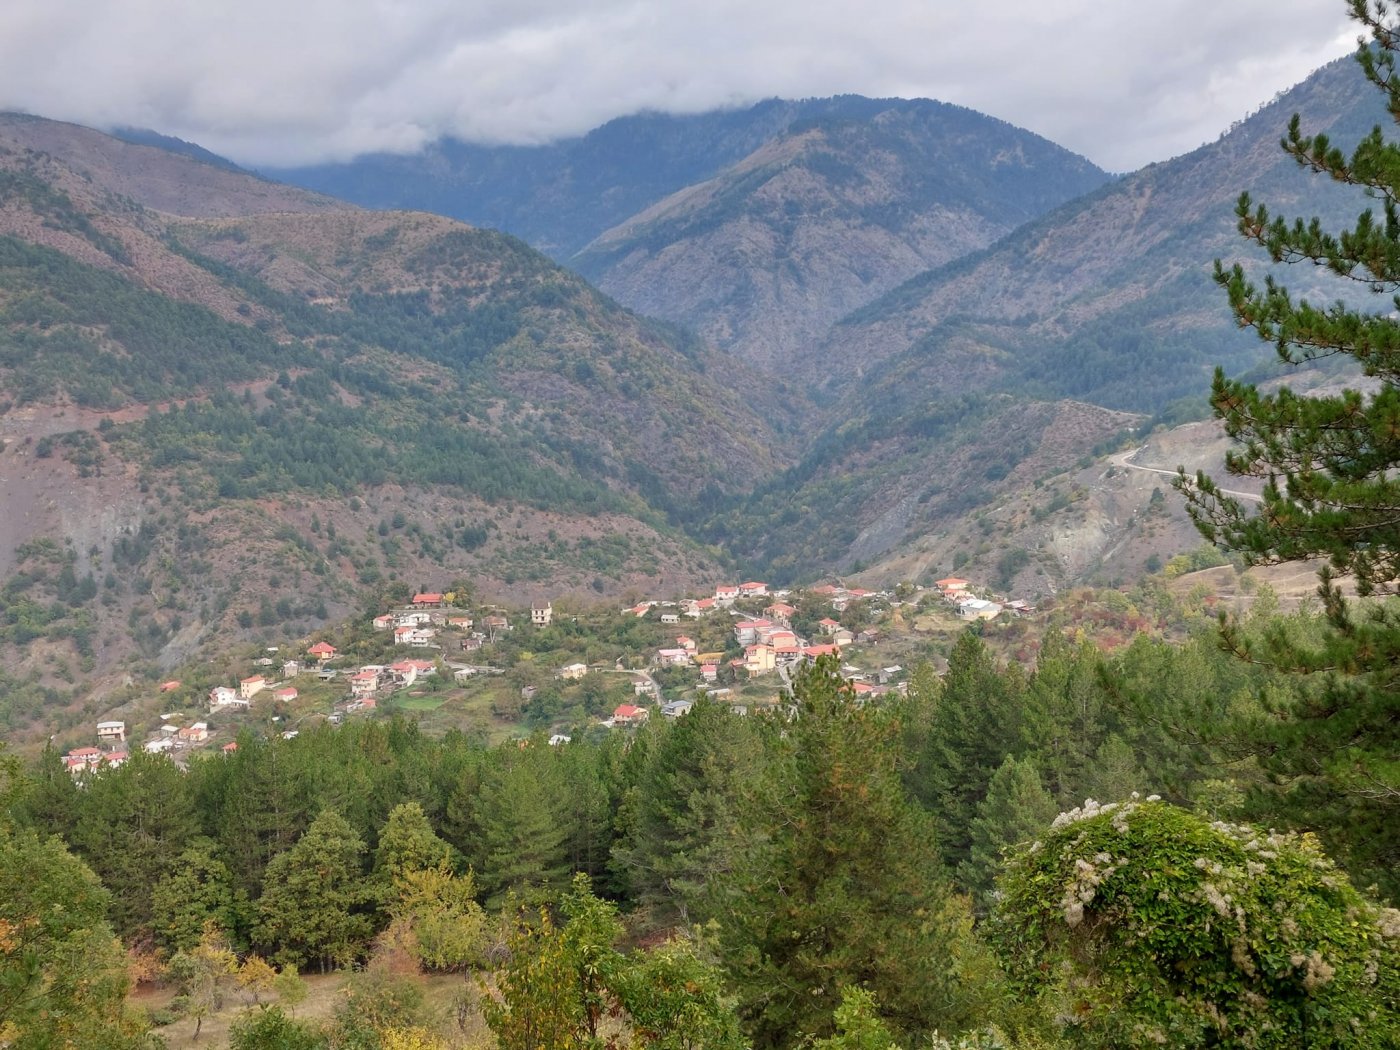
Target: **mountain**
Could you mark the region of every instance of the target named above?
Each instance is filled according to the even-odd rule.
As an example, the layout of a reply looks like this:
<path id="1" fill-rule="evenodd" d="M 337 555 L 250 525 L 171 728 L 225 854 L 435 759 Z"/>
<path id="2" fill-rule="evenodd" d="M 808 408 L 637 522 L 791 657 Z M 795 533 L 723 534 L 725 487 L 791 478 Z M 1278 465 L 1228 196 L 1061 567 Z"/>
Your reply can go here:
<path id="1" fill-rule="evenodd" d="M 1088 162 L 1035 135 L 967 109 L 930 101 L 851 99 L 841 110 L 798 120 L 748 156 L 705 181 L 685 188 L 602 234 L 569 262 L 583 274 L 633 308 L 691 326 L 717 345 L 776 374 L 800 362 L 805 349 L 841 317 L 917 273 L 980 249 L 1038 214 L 1101 186 L 1108 176 Z"/>
<path id="2" fill-rule="evenodd" d="M 1037 136 L 968 109 L 931 101 L 842 97 L 796 101 L 771 100 L 743 110 L 684 116 L 645 114 L 617 119 L 580 138 L 538 147 L 485 147 L 444 140 L 413 156 L 373 155 L 342 164 L 269 173 L 372 207 L 409 207 L 430 210 L 511 232 L 573 267 L 633 309 L 687 325 L 743 359 L 778 373 L 841 316 L 912 276 L 991 242 L 1026 220 L 1102 184 L 1109 177 L 1087 161 Z"/>
<path id="3" fill-rule="evenodd" d="M 1278 148 L 1291 114 L 1301 113 L 1304 131 L 1326 131 L 1345 147 L 1388 118 L 1351 58 L 1332 63 L 1239 124 L 1218 140 L 1184 156 L 1145 168 L 1032 221 L 986 249 L 924 273 L 849 316 L 793 367 L 834 399 L 876 383 L 897 400 L 910 390 L 1000 386 L 1048 397 L 1074 397 L 1121 409 L 1154 412 L 1176 398 L 1204 393 L 1215 363 L 1235 371 L 1252 366 L 1267 354 L 1258 341 L 1237 331 L 1211 275 L 1211 260 L 1240 261 L 1259 272 L 1266 260 L 1237 234 L 1233 203 L 1245 188 L 1283 215 L 1355 216 L 1368 202 L 1300 168 Z M 1286 279 L 1293 288 L 1336 297 L 1336 286 L 1309 273 L 1290 272 Z"/>
<path id="4" fill-rule="evenodd" d="M 685 537 L 673 524 L 787 465 L 792 441 L 778 430 L 789 409 L 754 384 L 736 362 L 619 306 L 513 237 L 421 213 L 374 213 L 170 152 L 31 117 L 0 121 L 0 578 L 0 644 L 46 688 L 134 660 L 167 665 L 210 645 L 226 645 L 258 628 L 304 629 L 355 606 L 360 593 L 395 577 L 424 583 L 469 576 L 476 588 L 530 596 L 618 592 L 641 583 L 668 591 L 720 572 L 716 554 Z"/>
<path id="5" fill-rule="evenodd" d="M 1277 144 L 1293 112 L 1302 113 L 1304 130 L 1326 130 L 1345 148 L 1386 117 L 1351 59 L 1322 69 L 1208 146 L 1125 177 L 1026 224 L 992 246 L 920 275 L 841 321 L 822 344 L 792 362 L 790 373 L 819 395 L 823 427 L 799 462 L 714 521 L 734 537 L 731 549 L 755 563 L 795 570 L 815 553 L 840 570 L 875 564 L 907 567 L 914 550 L 959 553 L 975 562 L 1006 545 L 1038 558 L 1050 534 L 1034 519 L 1022 537 L 996 516 L 1009 496 L 1056 470 L 1130 439 L 1150 416 L 1169 421 L 1202 410 L 1214 365 L 1267 378 L 1280 372 L 1267 346 L 1235 327 L 1222 293 L 1211 280 L 1211 258 L 1239 259 L 1259 274 L 1267 265 L 1238 234 L 1232 208 L 1244 188 L 1282 214 L 1354 216 L 1367 202 L 1296 166 Z M 1307 268 L 1286 274 L 1289 287 L 1334 299 L 1336 279 Z M 1094 569 L 1092 558 L 1063 560 L 1064 580 Z M 812 526 L 796 508 L 820 509 L 824 526 Z M 1090 508 L 1074 500 L 1070 518 Z M 1173 406 L 1186 397 L 1198 408 Z"/>

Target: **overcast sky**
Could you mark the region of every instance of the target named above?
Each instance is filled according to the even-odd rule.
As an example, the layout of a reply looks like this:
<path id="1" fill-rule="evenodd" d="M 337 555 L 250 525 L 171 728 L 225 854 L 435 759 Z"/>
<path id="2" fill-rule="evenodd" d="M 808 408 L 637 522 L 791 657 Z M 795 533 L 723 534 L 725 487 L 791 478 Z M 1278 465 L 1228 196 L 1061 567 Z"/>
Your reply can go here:
<path id="1" fill-rule="evenodd" d="M 971 107 L 1040 133 L 1114 171 L 1128 170 L 1196 148 L 1322 64 L 1354 49 L 1358 28 L 1347 20 L 1343 0 L 986 0 L 342 0 L 3 0 L 0 4 L 0 106 L 98 126 L 135 125 L 177 135 L 251 165 L 342 159 L 373 150 L 410 151 L 444 134 L 482 142 L 537 142 L 584 132 L 610 118 L 648 108 L 687 113 L 775 96 L 802 97 L 850 93 L 878 96 L 930 97 Z"/>

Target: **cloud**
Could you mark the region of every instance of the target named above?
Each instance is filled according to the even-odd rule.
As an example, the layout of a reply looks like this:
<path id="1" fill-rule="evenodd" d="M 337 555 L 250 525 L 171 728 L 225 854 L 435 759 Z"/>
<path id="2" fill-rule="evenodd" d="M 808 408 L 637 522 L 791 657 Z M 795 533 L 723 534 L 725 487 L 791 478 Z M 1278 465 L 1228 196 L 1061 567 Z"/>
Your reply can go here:
<path id="1" fill-rule="evenodd" d="M 141 125 L 186 138 L 249 164 L 307 163 L 381 150 L 410 151 L 445 134 L 485 142 L 537 142 L 581 133 L 611 118 L 644 109 L 693 112 L 775 96 L 804 97 L 843 93 L 932 97 L 977 109 L 1038 132 L 1114 170 L 1126 170 L 1194 148 L 1330 59 L 1353 49 L 1356 34 L 1339 0 L 1160 0 L 1152 5 L 1090 3 L 1085 0 L 1007 0 L 996 6 L 933 0 L 665 0 L 244 0 L 234 5 L 168 0 L 10 0 L 0 7 L 0 106 L 98 126 Z"/>

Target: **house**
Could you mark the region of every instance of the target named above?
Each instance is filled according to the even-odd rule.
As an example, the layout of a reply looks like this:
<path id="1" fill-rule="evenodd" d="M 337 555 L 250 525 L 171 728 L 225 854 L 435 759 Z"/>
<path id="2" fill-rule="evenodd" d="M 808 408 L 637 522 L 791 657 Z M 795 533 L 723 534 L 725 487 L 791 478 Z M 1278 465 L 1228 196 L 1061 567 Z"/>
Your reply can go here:
<path id="1" fill-rule="evenodd" d="M 946 592 L 950 589 L 965 589 L 970 586 L 970 581 L 963 579 L 954 577 L 950 577 L 935 581 L 935 586 L 941 590 Z"/>
<path id="2" fill-rule="evenodd" d="M 275 691 L 273 697 L 275 701 L 285 703 L 293 701 L 297 699 L 299 695 L 298 690 L 293 687 L 285 687 Z"/>
<path id="3" fill-rule="evenodd" d="M 479 650 L 483 644 L 483 640 L 481 636 L 474 634 L 460 640 L 460 649 L 465 652 L 473 652 Z"/>
<path id="4" fill-rule="evenodd" d="M 483 620 L 483 626 L 489 637 L 493 642 L 498 632 L 511 630 L 508 618 L 503 615 L 496 614 L 487 616 Z"/>
<path id="5" fill-rule="evenodd" d="M 798 640 L 794 632 L 784 629 L 773 629 L 764 633 L 760 640 L 776 649 L 792 647 L 796 648 Z"/>
<path id="6" fill-rule="evenodd" d="M 414 684 L 420 674 L 414 662 L 410 661 L 398 661 L 388 667 L 395 685 L 405 688 Z"/>
<path id="7" fill-rule="evenodd" d="M 679 623 L 679 614 L 675 612 L 663 612 L 660 616 L 660 623 L 672 625 Z"/>
<path id="8" fill-rule="evenodd" d="M 462 630 L 470 631 L 474 625 L 474 619 L 470 616 L 452 616 L 447 618 L 447 626 Z"/>
<path id="9" fill-rule="evenodd" d="M 221 747 L 222 754 L 226 756 L 231 755 L 238 750 L 238 743 L 234 741 L 226 744 Z"/>
<path id="10" fill-rule="evenodd" d="M 295 660 L 288 660 L 283 663 L 282 670 L 282 676 L 284 679 L 295 678 L 300 674 L 302 669 L 299 661 Z"/>
<path id="11" fill-rule="evenodd" d="M 537 628 L 544 628 L 550 625 L 552 618 L 552 604 L 546 601 L 542 604 L 538 603 L 532 604 L 531 611 L 531 621 L 533 626 Z"/>
<path id="12" fill-rule="evenodd" d="M 638 725 L 646 721 L 650 713 L 644 708 L 629 704 L 621 704 L 614 710 L 612 722 L 616 725 Z"/>
<path id="13" fill-rule="evenodd" d="M 764 596 L 768 595 L 768 588 L 766 583 L 754 581 L 739 584 L 739 595 L 746 598 Z"/>
<path id="14" fill-rule="evenodd" d="M 839 627 L 830 634 L 832 644 L 839 647 L 852 645 L 854 639 L 853 633 L 843 627 Z"/>
<path id="15" fill-rule="evenodd" d="M 821 656 L 830 655 L 834 655 L 839 656 L 839 646 L 836 644 L 820 644 L 805 646 L 801 652 L 802 658 L 814 661 Z"/>
<path id="16" fill-rule="evenodd" d="M 267 688 L 268 684 L 263 676 L 255 675 L 240 681 L 239 688 L 239 696 L 246 701 L 250 700 L 260 692 Z"/>
<path id="17" fill-rule="evenodd" d="M 1033 614 L 1036 610 L 1034 606 L 1023 600 L 1019 599 L 1007 602 L 1005 608 L 1018 615 L 1026 615 Z"/>
<path id="18" fill-rule="evenodd" d="M 842 626 L 838 621 L 828 617 L 819 621 L 818 624 L 824 634 L 830 635 Z"/>
<path id="19" fill-rule="evenodd" d="M 697 643 L 690 637 L 682 635 L 675 638 L 677 646 L 684 649 L 688 652 L 694 652 L 697 647 Z"/>
<path id="20" fill-rule="evenodd" d="M 739 596 L 740 593 L 738 585 L 719 585 L 716 588 L 713 600 L 716 605 L 724 607 L 730 606 Z"/>
<path id="21" fill-rule="evenodd" d="M 126 736 L 125 721 L 104 721 L 97 723 L 96 727 L 99 743 L 106 742 L 125 742 Z"/>
<path id="22" fill-rule="evenodd" d="M 658 650 L 654 662 L 659 666 L 687 666 L 691 661 L 691 654 L 682 648 L 667 648 Z"/>
<path id="23" fill-rule="evenodd" d="M 394 623 L 395 627 L 412 626 L 425 626 L 432 623 L 433 614 L 425 610 L 410 610 L 397 613 L 394 617 Z"/>
<path id="24" fill-rule="evenodd" d="M 735 638 L 742 645 L 752 644 L 759 640 L 760 633 L 773 628 L 772 623 L 764 618 L 759 620 L 742 621 L 735 624 L 734 629 Z"/>
<path id="25" fill-rule="evenodd" d="M 566 680 L 577 680 L 587 675 L 588 671 L 588 667 L 586 663 L 576 662 L 563 667 L 556 673 L 556 677 Z"/>
<path id="26" fill-rule="evenodd" d="M 209 735 L 207 723 L 202 722 L 195 722 L 189 726 L 179 729 L 177 733 L 177 739 L 187 744 L 194 744 L 206 742 Z"/>
<path id="27" fill-rule="evenodd" d="M 755 676 L 772 672 L 776 666 L 776 657 L 772 646 L 764 644 L 755 644 L 747 647 L 745 651 L 744 664 L 745 671 L 751 676 Z"/>
<path id="28" fill-rule="evenodd" d="M 395 626 L 395 616 L 391 613 L 384 613 L 373 618 L 372 625 L 375 630 L 388 630 Z"/>
<path id="29" fill-rule="evenodd" d="M 878 643 L 881 637 L 881 632 L 875 628 L 868 628 L 859 632 L 856 636 L 855 641 L 862 645 L 872 645 Z"/>
<path id="30" fill-rule="evenodd" d="M 311 646 L 308 650 L 308 655 L 316 658 L 318 662 L 324 663 L 334 658 L 337 652 L 336 648 L 323 641 Z"/>
<path id="31" fill-rule="evenodd" d="M 216 686 L 209 694 L 210 709 L 234 706 L 247 707 L 249 702 L 240 692 L 225 686 Z"/>
<path id="32" fill-rule="evenodd" d="M 97 747 L 85 747 L 72 750 L 65 755 L 64 762 L 70 774 L 77 776 L 100 767 L 103 758 L 103 752 Z"/>
<path id="33" fill-rule="evenodd" d="M 414 595 L 410 604 L 417 608 L 423 609 L 432 608 L 439 608 L 444 605 L 442 593 L 424 592 Z"/>
<path id="34" fill-rule="evenodd" d="M 421 646 L 428 645 L 437 633 L 434 628 L 425 626 L 405 626 L 395 628 L 394 639 L 396 645 Z"/>
<path id="35" fill-rule="evenodd" d="M 370 665 L 362 668 L 350 678 L 352 697 L 362 700 L 373 696 L 380 686 L 380 672 L 384 669 L 378 666 Z"/>
<path id="36" fill-rule="evenodd" d="M 168 753 L 174 746 L 173 740 L 166 738 L 161 738 L 148 741 L 143 745 L 143 749 L 146 753 L 153 754 Z"/>
<path id="37" fill-rule="evenodd" d="M 673 719 L 680 717 L 690 711 L 694 705 L 694 701 L 685 699 L 668 702 L 661 707 L 661 713 L 663 717 Z"/>
<path id="38" fill-rule="evenodd" d="M 703 680 L 707 683 L 713 683 L 717 680 L 718 670 L 718 666 L 716 662 L 702 664 L 700 668 L 700 673 Z"/>
<path id="39" fill-rule="evenodd" d="M 632 615 L 638 618 L 645 617 L 649 611 L 651 607 L 649 603 L 643 602 L 629 608 L 623 610 L 623 615 Z"/>
<path id="40" fill-rule="evenodd" d="M 548 742 L 551 747 L 556 747 L 571 742 L 571 737 L 566 734 L 555 733 L 549 738 Z"/>
<path id="41" fill-rule="evenodd" d="M 957 606 L 957 614 L 960 619 L 971 621 L 980 620 L 992 620 L 1002 612 L 1002 605 L 983 599 L 969 598 Z"/>
<path id="42" fill-rule="evenodd" d="M 773 645 L 775 662 L 789 667 L 800 660 L 802 653 L 802 646 L 794 641 L 792 644 Z"/>
<path id="43" fill-rule="evenodd" d="M 795 606 L 782 602 L 774 602 L 763 610 L 764 616 L 776 621 L 788 623 L 796 611 Z"/>

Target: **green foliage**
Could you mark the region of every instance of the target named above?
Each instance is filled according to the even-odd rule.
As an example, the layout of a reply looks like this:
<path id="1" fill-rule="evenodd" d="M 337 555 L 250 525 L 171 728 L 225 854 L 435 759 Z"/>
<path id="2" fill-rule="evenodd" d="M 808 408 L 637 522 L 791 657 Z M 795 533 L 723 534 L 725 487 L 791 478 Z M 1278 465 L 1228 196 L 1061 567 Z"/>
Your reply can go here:
<path id="1" fill-rule="evenodd" d="M 327 1045 L 325 1039 L 311 1027 L 288 1016 L 278 1005 L 259 1007 L 242 1015 L 230 1027 L 229 1050 L 320 1050 Z"/>
<path id="2" fill-rule="evenodd" d="M 981 1006 L 986 970 L 965 900 L 954 894 L 938 857 L 934 824 L 905 795 L 896 769 L 895 724 L 877 710 L 859 706 L 832 661 L 825 657 L 794 680 L 795 719 L 787 734 L 773 742 L 774 751 L 745 820 L 745 854 L 717 887 L 725 920 L 720 932 L 723 953 L 741 999 L 740 1013 L 757 1047 L 794 1047 L 802 1037 L 826 1036 L 843 987 L 859 983 L 877 994 L 888 1021 L 903 1032 L 961 1026 Z"/>
<path id="3" fill-rule="evenodd" d="M 559 928 L 545 910 L 536 917 L 522 912 L 508 945 L 510 959 L 497 977 L 497 994 L 483 999 L 482 1011 L 502 1050 L 570 1050 L 615 1045 L 606 1038 L 615 1018 L 631 1030 L 632 1045 L 655 1050 L 741 1050 L 743 1044 L 717 969 L 700 958 L 690 946 L 675 941 L 651 950 L 624 955 L 613 946 L 623 931 L 614 906 L 592 895 L 586 877 L 579 874 L 558 904 L 566 922 Z"/>
<path id="4" fill-rule="evenodd" d="M 17 1050 L 38 1050 L 89 1043 L 105 1050 L 138 1046 L 138 1033 L 122 1015 L 128 985 L 124 953 L 104 919 L 110 897 L 91 870 L 71 854 L 58 838 L 15 829 L 0 815 L 0 1042 Z"/>
<path id="5" fill-rule="evenodd" d="M 761 743 L 749 720 L 733 715 L 726 706 L 701 698 L 684 718 L 673 721 L 657 719 L 639 735 L 627 757 L 629 787 L 620 811 L 621 841 L 613 848 L 613 858 L 633 899 L 646 906 L 689 919 L 701 917 L 710 881 L 733 872 L 741 797 L 762 766 Z"/>
<path id="6" fill-rule="evenodd" d="M 1034 760 L 1029 758 L 1019 761 L 1009 755 L 990 781 L 986 797 L 979 805 L 971 826 L 971 845 L 968 859 L 960 870 L 961 883 L 984 897 L 990 892 L 995 875 L 1000 869 L 1004 850 L 1032 839 L 1044 829 L 1060 810 L 1042 784 Z"/>
<path id="7" fill-rule="evenodd" d="M 324 971 L 331 963 L 346 965 L 364 952 L 372 927 L 367 913 L 372 891 L 364 882 L 360 865 L 365 845 L 344 818 L 328 808 L 317 817 L 294 847 L 276 856 L 268 866 L 264 891 L 258 902 L 258 921 L 253 931 L 254 942 L 267 948 L 280 963 L 294 963 L 299 967 L 313 960 Z"/>
<path id="8" fill-rule="evenodd" d="M 1021 995 L 1037 996 L 1070 1045 L 1088 1047 L 1163 1045 L 1178 1047 L 1385 1047 L 1400 1037 L 1400 916 L 1367 903 L 1310 838 L 1259 832 L 1253 828 L 1208 822 L 1164 803 L 1133 801 L 1073 811 L 1017 856 L 1000 881 L 1003 896 L 995 915 L 994 942 Z"/>
<path id="9" fill-rule="evenodd" d="M 475 882 L 470 876 L 460 877 L 441 867 L 403 871 L 397 881 L 398 899 L 389 907 L 395 918 L 388 932 L 402 942 L 411 956 L 427 971 L 450 972 L 481 965 L 490 940 L 487 916 L 475 899 Z"/>
<path id="10" fill-rule="evenodd" d="M 183 787 L 181 771 L 165 756 L 135 751 L 121 767 L 102 770 L 88 781 L 80 816 L 73 833 L 73 843 L 113 893 L 112 918 L 118 931 L 127 936 L 154 929 L 152 892 L 162 878 L 174 871 L 184 850 L 199 828 L 192 800 Z"/>
<path id="11" fill-rule="evenodd" d="M 206 923 L 212 920 L 218 928 L 233 936 L 238 936 L 247 925 L 247 899 L 233 890 L 231 872 L 217 854 L 215 844 L 208 840 L 197 840 L 182 852 L 173 868 L 162 877 L 154 888 L 151 899 L 153 931 L 161 944 L 171 951 L 186 951 L 194 948 L 202 937 Z"/>

